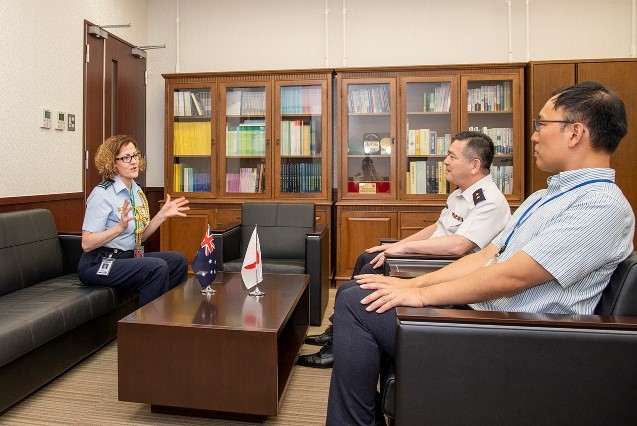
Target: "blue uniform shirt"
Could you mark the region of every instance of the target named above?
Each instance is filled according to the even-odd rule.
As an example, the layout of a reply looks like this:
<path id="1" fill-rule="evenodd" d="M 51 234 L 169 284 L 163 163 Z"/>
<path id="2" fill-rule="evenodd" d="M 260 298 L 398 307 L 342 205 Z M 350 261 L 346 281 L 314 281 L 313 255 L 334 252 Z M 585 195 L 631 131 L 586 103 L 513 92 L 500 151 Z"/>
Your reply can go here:
<path id="1" fill-rule="evenodd" d="M 103 231 L 112 228 L 118 224 L 121 219 L 121 213 L 120 209 L 123 205 L 125 200 L 131 201 L 131 194 L 119 176 L 115 176 L 112 180 L 105 180 L 93 189 L 87 200 L 87 206 L 82 229 L 93 233 Z M 135 219 L 129 222 L 128 229 L 120 234 L 111 241 L 104 245 L 107 247 L 122 250 L 131 250 L 135 248 Z M 145 208 L 141 193 L 141 187 L 133 180 L 131 187 L 134 199 L 135 206 Z M 131 209 L 130 216 L 135 213 Z"/>

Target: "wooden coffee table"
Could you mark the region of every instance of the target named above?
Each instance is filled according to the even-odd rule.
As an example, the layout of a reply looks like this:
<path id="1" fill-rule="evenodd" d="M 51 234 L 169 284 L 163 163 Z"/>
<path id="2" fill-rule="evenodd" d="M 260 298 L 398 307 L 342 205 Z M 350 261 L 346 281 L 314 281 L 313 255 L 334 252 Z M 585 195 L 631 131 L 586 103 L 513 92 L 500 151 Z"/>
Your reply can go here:
<path id="1" fill-rule="evenodd" d="M 120 320 L 118 324 L 118 388 L 120 400 L 150 404 L 153 411 L 174 412 L 177 407 L 185 414 L 246 418 L 277 415 L 286 384 L 308 328 L 309 320 L 308 275 L 286 275 L 264 274 L 264 280 L 258 287 L 267 294 L 257 299 L 248 295 L 239 273 L 219 272 L 213 286 L 218 292 L 211 296 L 201 295 L 199 283 L 193 278 Z"/>

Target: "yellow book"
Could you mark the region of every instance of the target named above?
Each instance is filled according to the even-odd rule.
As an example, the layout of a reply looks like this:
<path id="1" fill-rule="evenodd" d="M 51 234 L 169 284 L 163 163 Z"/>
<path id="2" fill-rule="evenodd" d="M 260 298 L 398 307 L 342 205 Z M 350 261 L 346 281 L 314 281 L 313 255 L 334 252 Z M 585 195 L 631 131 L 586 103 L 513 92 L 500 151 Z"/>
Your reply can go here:
<path id="1" fill-rule="evenodd" d="M 174 164 L 174 191 L 179 192 L 181 192 L 181 165 L 179 164 Z"/>

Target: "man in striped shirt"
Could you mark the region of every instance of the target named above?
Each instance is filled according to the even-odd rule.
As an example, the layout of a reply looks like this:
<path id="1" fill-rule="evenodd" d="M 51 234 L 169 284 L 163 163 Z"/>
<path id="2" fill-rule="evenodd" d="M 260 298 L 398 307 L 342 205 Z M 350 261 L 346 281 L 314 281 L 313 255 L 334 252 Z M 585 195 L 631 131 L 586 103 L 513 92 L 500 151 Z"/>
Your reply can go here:
<path id="1" fill-rule="evenodd" d="M 548 179 L 548 188 L 532 194 L 519 208 L 499 235 L 485 248 L 435 272 L 409 280 L 373 275 L 359 275 L 355 285 L 342 292 L 335 305 L 334 326 L 334 365 L 328 405 L 327 424 L 371 424 L 382 419 L 375 401 L 381 353 L 393 357 L 395 345 L 395 306 L 464 305 L 472 309 L 496 311 L 591 314 L 595 307 L 616 266 L 632 252 L 635 221 L 631 207 L 619 188 L 614 183 L 614 170 L 610 169 L 610 157 L 628 130 L 624 104 L 616 93 L 595 82 L 585 82 L 559 90 L 547 102 L 534 122 L 535 130 L 532 139 L 536 164 L 540 169 L 555 174 Z"/>

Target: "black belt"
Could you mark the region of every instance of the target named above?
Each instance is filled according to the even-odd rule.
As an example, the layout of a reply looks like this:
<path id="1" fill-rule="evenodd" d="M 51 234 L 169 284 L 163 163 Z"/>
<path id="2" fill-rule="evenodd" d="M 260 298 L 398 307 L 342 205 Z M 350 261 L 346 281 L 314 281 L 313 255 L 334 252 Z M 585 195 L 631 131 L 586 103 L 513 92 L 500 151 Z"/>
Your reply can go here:
<path id="1" fill-rule="evenodd" d="M 116 259 L 122 257 L 130 257 L 129 253 L 132 253 L 133 250 L 123 250 L 115 248 L 107 247 L 101 247 L 91 251 L 91 253 L 97 255 L 101 254 L 104 257 L 112 257 Z"/>

